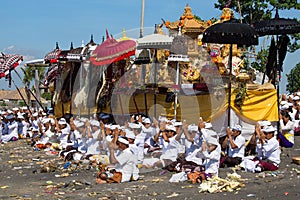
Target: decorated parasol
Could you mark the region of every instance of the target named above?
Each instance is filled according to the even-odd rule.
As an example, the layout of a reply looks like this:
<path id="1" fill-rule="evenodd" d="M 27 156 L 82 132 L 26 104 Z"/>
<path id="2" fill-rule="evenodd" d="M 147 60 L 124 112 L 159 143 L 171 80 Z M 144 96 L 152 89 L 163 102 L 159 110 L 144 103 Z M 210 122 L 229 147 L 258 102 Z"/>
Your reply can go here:
<path id="1" fill-rule="evenodd" d="M 1 53 L 0 58 L 0 79 L 4 77 L 9 81 L 9 87 L 11 87 L 11 80 L 12 82 L 11 71 L 14 70 L 17 66 L 21 65 L 20 64 L 23 60 L 23 56 L 16 54 L 7 54 Z"/>
<path id="2" fill-rule="evenodd" d="M 154 52 L 152 56 L 152 65 L 150 75 L 150 81 L 154 81 L 153 82 L 156 87 L 157 81 L 157 62 L 158 64 L 157 57 L 157 50 L 160 49 L 170 49 L 172 45 L 173 39 L 173 37 L 159 33 L 159 29 L 163 26 L 157 26 L 156 24 L 155 31 L 153 34 L 147 35 L 142 37 L 137 40 L 137 50 L 144 50 L 150 49 L 154 50 Z M 154 115 L 156 118 L 156 95 L 154 92 Z M 147 104 L 146 99 L 145 97 L 145 104 Z"/>
<path id="3" fill-rule="evenodd" d="M 283 62 L 285 58 L 287 51 L 287 46 L 290 40 L 287 34 L 293 34 L 300 33 L 300 23 L 295 19 L 288 19 L 279 17 L 278 9 L 276 6 L 276 13 L 274 19 L 262 20 L 254 23 L 254 27 L 257 32 L 260 36 L 272 35 L 276 35 L 276 44 L 272 37 L 271 45 L 269 51 L 268 61 L 266 66 L 266 70 L 265 74 L 269 75 L 273 82 L 276 87 L 277 84 L 277 97 L 278 111 L 278 115 L 280 114 L 279 103 L 279 85 L 281 74 Z M 279 119 L 276 125 L 279 133 Z M 273 72 L 273 78 L 271 73 Z"/>
<path id="4" fill-rule="evenodd" d="M 106 32 L 106 40 L 102 43 L 96 47 L 97 48 L 93 51 L 91 57 L 90 55 L 90 60 L 93 64 L 97 66 L 108 65 L 114 62 L 116 62 L 129 57 L 135 54 L 136 41 L 132 40 L 126 40 L 118 41 L 111 36 L 110 37 L 107 30 Z"/>
<path id="5" fill-rule="evenodd" d="M 230 80 L 229 81 L 228 88 L 229 92 L 228 97 L 228 126 L 230 126 L 230 116 L 231 104 L 230 106 L 231 98 L 231 90 L 232 68 L 232 44 L 243 45 L 249 46 L 252 45 L 257 45 L 258 43 L 258 36 L 254 28 L 247 24 L 241 23 L 234 19 L 223 22 L 215 24 L 206 29 L 203 35 L 203 37 L 202 42 L 211 43 L 226 44 L 230 44 L 229 61 L 229 66 L 230 70 L 229 75 Z"/>
<path id="6" fill-rule="evenodd" d="M 20 64 L 23 60 L 23 56 L 17 54 L 11 55 L 13 54 L 7 54 L 1 53 L 0 58 L 0 78 L 2 78 L 8 75 L 9 75 L 10 72 L 18 66 L 20 65 Z"/>
<path id="7" fill-rule="evenodd" d="M 61 48 L 60 50 L 57 42 L 56 43 L 56 48 L 52 51 L 46 54 L 44 58 L 45 63 L 57 63 L 58 61 L 59 56 L 61 52 Z"/>

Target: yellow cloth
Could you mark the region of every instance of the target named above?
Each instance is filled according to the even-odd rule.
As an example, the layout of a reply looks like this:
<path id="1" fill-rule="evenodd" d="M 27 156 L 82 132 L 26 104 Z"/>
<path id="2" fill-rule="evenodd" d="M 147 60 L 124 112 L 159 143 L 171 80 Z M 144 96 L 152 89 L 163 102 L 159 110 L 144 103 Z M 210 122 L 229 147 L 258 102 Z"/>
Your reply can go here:
<path id="1" fill-rule="evenodd" d="M 146 113 L 146 109 L 149 116 L 154 116 L 155 109 L 156 111 L 156 117 L 160 115 L 162 116 L 166 116 L 171 120 L 174 116 L 174 102 L 166 102 L 166 94 L 156 94 L 156 108 L 154 106 L 154 94 L 149 93 L 145 94 L 144 93 L 132 95 L 120 94 L 120 96 L 115 96 L 112 105 L 102 111 L 105 112 L 119 115 L 142 112 Z M 267 90 L 247 90 L 247 93 L 240 111 L 234 104 L 236 93 L 232 89 L 231 102 L 231 108 L 245 121 L 249 120 L 254 121 L 263 120 L 278 121 L 277 89 L 269 89 Z M 188 96 L 180 95 L 178 96 L 177 115 L 177 119 L 180 120 L 186 119 L 187 123 L 197 123 L 200 116 L 205 120 L 211 120 L 212 118 L 216 118 L 225 112 L 228 106 L 227 97 L 222 98 L 221 100 L 217 100 L 213 95 L 207 94 L 202 94 L 195 96 Z M 55 117 L 61 117 L 63 109 L 64 107 L 64 113 L 70 112 L 70 103 L 57 103 L 55 107 Z M 77 108 L 72 107 L 72 114 L 76 115 L 78 112 Z M 88 114 L 88 109 L 81 110 L 81 115 Z M 89 110 L 91 115 L 97 110 L 94 108 Z"/>

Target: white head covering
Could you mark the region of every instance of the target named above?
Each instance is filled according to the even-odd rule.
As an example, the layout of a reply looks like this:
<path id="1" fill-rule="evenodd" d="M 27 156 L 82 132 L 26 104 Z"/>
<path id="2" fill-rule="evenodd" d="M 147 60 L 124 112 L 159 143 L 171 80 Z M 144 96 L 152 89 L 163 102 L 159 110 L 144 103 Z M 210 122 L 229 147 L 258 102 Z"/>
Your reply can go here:
<path id="1" fill-rule="evenodd" d="M 129 141 L 125 139 L 122 137 L 118 137 L 118 142 L 129 145 Z"/>
<path id="2" fill-rule="evenodd" d="M 289 105 L 287 104 L 285 104 L 279 108 L 282 110 L 286 110 L 289 109 Z"/>
<path id="3" fill-rule="evenodd" d="M 295 101 L 299 100 L 300 98 L 299 96 L 294 96 L 293 99 Z"/>
<path id="4" fill-rule="evenodd" d="M 135 135 L 134 132 L 127 129 L 125 129 L 126 137 L 131 139 L 135 139 Z"/>
<path id="5" fill-rule="evenodd" d="M 219 145 L 218 139 L 213 137 L 210 137 L 210 136 L 206 138 L 207 143 L 209 143 L 215 145 Z"/>
<path id="6" fill-rule="evenodd" d="M 176 128 L 172 125 L 166 125 L 166 129 L 169 130 L 176 132 Z"/>
<path id="7" fill-rule="evenodd" d="M 207 122 L 203 123 L 205 124 L 205 129 L 213 128 L 212 127 L 212 123 Z"/>
<path id="8" fill-rule="evenodd" d="M 182 122 L 176 121 L 172 124 L 176 127 L 177 126 L 182 126 Z"/>
<path id="9" fill-rule="evenodd" d="M 241 126 L 237 124 L 237 126 L 236 124 L 233 128 L 232 126 L 232 130 L 240 131 L 241 132 L 242 131 L 242 127 Z"/>
<path id="10" fill-rule="evenodd" d="M 158 120 L 162 122 L 168 122 L 169 121 L 166 117 L 160 116 L 159 116 Z"/>
<path id="11" fill-rule="evenodd" d="M 122 128 L 118 125 L 111 125 L 111 129 L 114 130 L 117 128 L 119 130 Z"/>
<path id="12" fill-rule="evenodd" d="M 263 129 L 261 130 L 264 132 L 274 132 L 277 130 L 271 125 L 269 126 L 267 126 Z"/>
<path id="13" fill-rule="evenodd" d="M 22 110 L 27 110 L 28 109 L 25 105 L 24 107 L 23 105 Z"/>
<path id="14" fill-rule="evenodd" d="M 100 122 L 96 120 L 91 120 L 90 123 L 91 126 L 95 126 L 100 127 Z"/>
<path id="15" fill-rule="evenodd" d="M 80 121 L 78 122 L 74 125 L 78 128 L 83 127 L 85 124 L 82 122 Z"/>
<path id="16" fill-rule="evenodd" d="M 283 100 L 283 101 L 280 102 L 281 105 L 284 105 L 288 103 L 288 102 Z"/>
<path id="17" fill-rule="evenodd" d="M 142 128 L 141 127 L 141 125 L 140 124 L 132 123 L 128 123 L 129 128 L 136 129 Z"/>
<path id="18" fill-rule="evenodd" d="M 62 125 L 67 124 L 66 119 L 64 118 L 60 118 L 60 121 L 59 119 L 58 124 Z"/>
<path id="19" fill-rule="evenodd" d="M 150 119 L 149 118 L 145 118 L 143 121 L 143 123 L 151 123 Z"/>
<path id="20" fill-rule="evenodd" d="M 198 126 L 194 124 L 190 124 L 188 127 L 188 131 L 191 132 L 198 132 Z"/>
<path id="21" fill-rule="evenodd" d="M 24 116 L 20 114 L 16 117 L 20 119 L 24 119 Z"/>

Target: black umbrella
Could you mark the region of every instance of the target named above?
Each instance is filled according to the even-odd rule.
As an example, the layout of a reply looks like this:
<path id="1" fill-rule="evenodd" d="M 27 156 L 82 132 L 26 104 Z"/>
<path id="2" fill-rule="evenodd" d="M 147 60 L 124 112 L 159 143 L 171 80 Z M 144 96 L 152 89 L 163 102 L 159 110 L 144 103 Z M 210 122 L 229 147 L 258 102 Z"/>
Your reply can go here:
<path id="1" fill-rule="evenodd" d="M 206 43 L 230 44 L 229 61 L 230 72 L 229 76 L 230 78 L 228 86 L 229 93 L 228 98 L 228 126 L 230 126 L 230 115 L 231 103 L 230 105 L 231 99 L 231 88 L 232 66 L 232 44 L 244 45 L 248 46 L 253 45 L 257 45 L 258 43 L 258 36 L 254 28 L 253 29 L 250 25 L 238 22 L 235 18 L 232 20 L 226 21 L 222 23 L 218 23 L 213 25 L 205 30 L 202 41 Z"/>
<path id="2" fill-rule="evenodd" d="M 300 24 L 296 19 L 292 19 L 280 18 L 278 13 L 278 9 L 276 9 L 276 11 L 275 18 L 267 20 L 262 20 L 255 23 L 254 24 L 255 29 L 259 36 L 272 35 L 281 35 L 299 33 L 300 31 Z"/>
<path id="3" fill-rule="evenodd" d="M 300 33 L 300 24 L 297 20 L 293 19 L 280 18 L 278 12 L 278 8 L 276 8 L 276 11 L 275 18 L 267 20 L 262 20 L 255 23 L 254 22 L 254 27 L 257 32 L 259 36 L 272 35 L 276 35 L 276 47 L 275 45 L 276 52 L 276 56 L 275 67 L 273 67 L 273 73 L 274 85 L 276 85 L 276 74 L 280 78 L 280 73 L 282 70 L 282 66 L 287 50 L 287 46 L 289 42 L 289 38 L 285 35 L 290 34 Z M 277 93 L 278 113 L 278 117 L 280 112 L 279 105 L 279 83 L 280 79 L 277 80 Z M 277 124 L 278 132 L 279 130 L 279 122 L 278 120 Z M 279 40 L 278 35 L 282 35 Z"/>

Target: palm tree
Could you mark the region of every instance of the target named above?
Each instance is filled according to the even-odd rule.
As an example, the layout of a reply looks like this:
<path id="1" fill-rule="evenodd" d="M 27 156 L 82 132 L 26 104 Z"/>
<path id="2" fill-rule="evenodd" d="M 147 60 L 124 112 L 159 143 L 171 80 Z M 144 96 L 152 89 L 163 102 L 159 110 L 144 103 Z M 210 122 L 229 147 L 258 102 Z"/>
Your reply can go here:
<path id="1" fill-rule="evenodd" d="M 30 105 L 31 94 L 29 90 L 30 90 L 30 84 L 35 78 L 35 69 L 39 70 L 38 71 L 39 80 L 44 80 L 45 68 L 45 67 L 36 66 L 34 67 L 29 67 L 21 68 L 24 74 L 23 81 L 23 82 L 25 86 L 26 96 L 27 104 Z"/>

